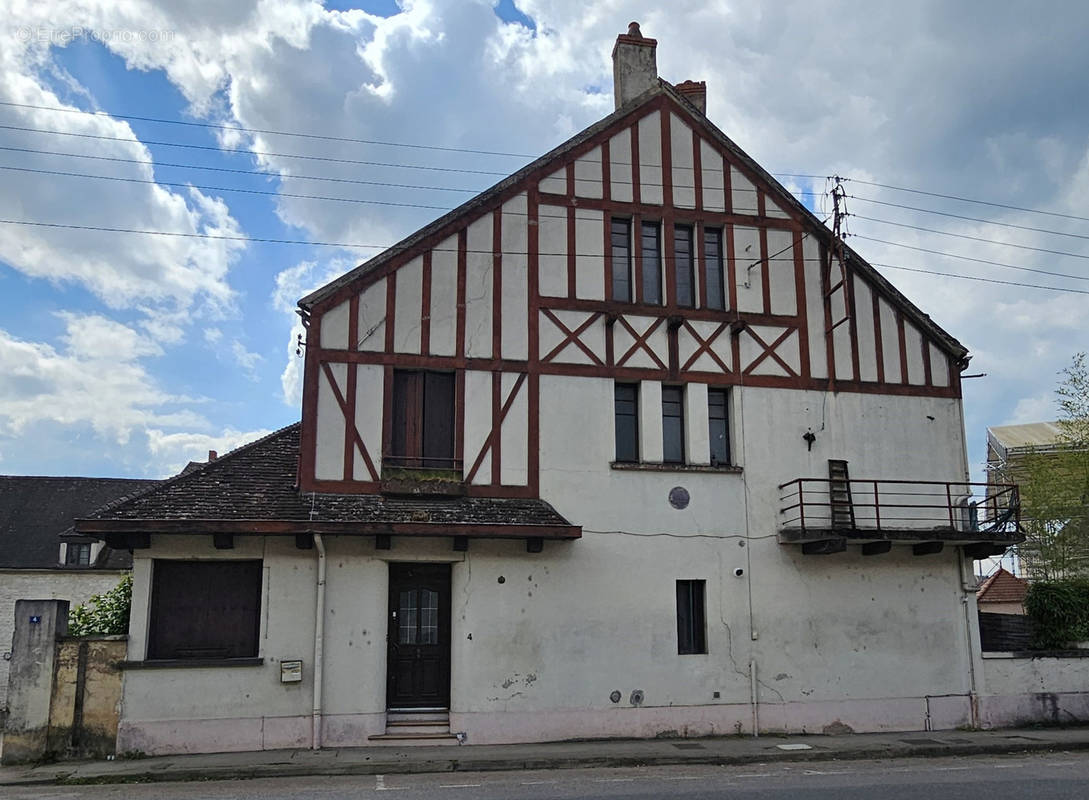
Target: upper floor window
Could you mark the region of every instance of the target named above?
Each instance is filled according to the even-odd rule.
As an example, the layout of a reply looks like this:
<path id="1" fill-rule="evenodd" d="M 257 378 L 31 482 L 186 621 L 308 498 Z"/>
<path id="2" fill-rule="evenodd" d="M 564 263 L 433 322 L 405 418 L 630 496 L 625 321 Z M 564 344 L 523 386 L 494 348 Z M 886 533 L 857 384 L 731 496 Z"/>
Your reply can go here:
<path id="1" fill-rule="evenodd" d="M 74 566 L 90 566 L 91 543 L 84 543 L 68 542 L 66 549 L 65 565 Z"/>
<path id="2" fill-rule="evenodd" d="M 662 390 L 663 448 L 663 463 L 685 463 L 684 432 L 684 391 L 682 387 L 664 386 Z"/>
<path id="3" fill-rule="evenodd" d="M 724 389 L 708 389 L 708 408 L 710 451 L 711 465 L 727 466 L 731 464 L 730 455 L 729 423 L 728 408 L 728 392 Z"/>
<path id="4" fill-rule="evenodd" d="M 610 237 L 611 245 L 612 271 L 612 279 L 611 296 L 613 300 L 624 302 L 632 302 L 631 277 L 631 229 L 629 219 L 613 219 L 611 223 Z"/>
<path id="5" fill-rule="evenodd" d="M 428 468 L 447 469 L 456 468 L 454 453 L 455 411 L 455 381 L 453 373 L 396 370 L 394 374 L 393 403 L 390 437 L 390 453 L 384 460 L 390 465 L 412 468 Z"/>
<path id="6" fill-rule="evenodd" d="M 660 224 L 656 222 L 641 222 L 642 291 L 641 302 L 648 304 L 662 305 Z"/>
<path id="7" fill-rule="evenodd" d="M 639 458 L 638 392 L 638 386 L 633 384 L 616 384 L 614 391 L 614 404 L 616 451 L 615 460 L 619 462 L 637 462 Z"/>
<path id="8" fill-rule="evenodd" d="M 683 307 L 695 307 L 695 291 L 693 229 L 692 225 L 676 225 L 674 232 L 674 256 L 676 287 L 676 304 Z"/>
<path id="9" fill-rule="evenodd" d="M 725 299 L 723 271 L 723 240 L 721 228 L 704 228 L 704 239 L 705 269 L 704 280 L 706 288 L 706 304 L 707 308 L 720 310 L 725 309 Z"/>

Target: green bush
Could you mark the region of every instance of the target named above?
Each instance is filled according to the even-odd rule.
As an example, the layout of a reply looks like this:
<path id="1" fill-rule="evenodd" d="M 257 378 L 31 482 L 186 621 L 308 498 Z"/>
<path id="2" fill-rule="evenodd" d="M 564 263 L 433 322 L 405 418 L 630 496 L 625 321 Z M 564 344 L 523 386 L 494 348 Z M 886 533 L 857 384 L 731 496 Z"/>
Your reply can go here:
<path id="1" fill-rule="evenodd" d="M 1089 640 L 1089 578 L 1072 578 L 1059 580 L 1035 582 L 1030 585 L 1024 603 L 1026 612 L 1036 624 L 1036 646 L 1045 649 L 1058 649 L 1070 646 L 1074 642 Z"/>
<path id="2" fill-rule="evenodd" d="M 131 574 L 126 574 L 116 587 L 102 594 L 93 595 L 86 604 L 82 604 L 71 610 L 69 615 L 68 634 L 74 636 L 109 635 L 120 635 L 127 634 L 130 614 L 132 583 Z"/>

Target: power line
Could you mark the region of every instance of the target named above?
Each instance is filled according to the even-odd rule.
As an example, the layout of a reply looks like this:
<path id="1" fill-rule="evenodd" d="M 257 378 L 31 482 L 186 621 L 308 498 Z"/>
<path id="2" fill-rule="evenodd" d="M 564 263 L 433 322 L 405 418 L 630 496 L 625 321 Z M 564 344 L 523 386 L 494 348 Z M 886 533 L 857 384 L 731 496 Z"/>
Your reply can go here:
<path id="1" fill-rule="evenodd" d="M 904 205 L 853 195 L 847 195 L 852 199 L 884 206 L 947 217 L 962 220 L 1052 235 L 1063 236 L 1085 240 L 1089 240 L 1089 235 L 1078 234 L 1039 228 L 956 214 L 949 212 Z"/>
<path id="2" fill-rule="evenodd" d="M 331 242 L 245 236 L 237 235 L 158 231 L 112 227 L 54 223 L 35 221 L 0 219 L 0 224 L 75 230 L 166 236 L 215 240 L 241 241 L 259 243 L 282 244 L 349 249 L 365 249 L 394 250 L 396 246 L 362 244 L 358 243 Z M 872 264 L 872 266 L 924 273 L 939 276 L 965 279 L 996 284 L 1079 294 L 1089 294 L 1088 290 L 1083 290 L 1006 281 L 975 276 L 970 276 L 884 264 Z M 537 253 L 542 256 L 558 256 L 566 253 Z M 489 249 L 467 251 L 475 253 L 492 253 Z M 587 256 L 603 257 L 602 254 L 583 254 Z M 508 253 L 512 255 L 524 255 L 527 253 Z M 432 249 L 442 251 L 442 247 Z"/>
<path id="3" fill-rule="evenodd" d="M 171 168 L 175 168 L 269 177 L 280 179 L 307 180 L 396 188 L 467 193 L 480 193 L 485 189 L 469 189 L 384 182 L 290 173 L 286 175 L 278 172 L 258 169 L 254 170 L 157 161 L 150 159 L 133 159 L 27 148 L 8 146 L 0 146 L 0 151 L 7 151 L 77 158 L 83 159 Z"/>
<path id="4" fill-rule="evenodd" d="M 80 138 L 123 142 L 131 145 L 136 144 L 161 146 L 253 156 L 284 158 L 293 158 L 331 163 L 398 168 L 506 177 L 509 173 L 503 172 L 393 163 L 310 155 L 281 153 L 251 150 L 244 148 L 232 148 L 154 140 L 143 140 L 99 134 L 80 133 L 0 124 L 1 129 L 75 137 Z"/>
<path id="5" fill-rule="evenodd" d="M 208 123 L 167 119 L 154 117 L 121 114 L 103 111 L 95 112 L 78 109 L 0 101 L 0 106 L 24 108 L 146 122 L 229 131 L 237 133 L 262 134 L 347 143 L 352 143 L 448 152 L 522 158 L 537 158 L 533 155 L 466 148 L 418 144 L 326 135 Z"/>
<path id="6" fill-rule="evenodd" d="M 0 170 L 5 170 L 29 173 L 143 184 L 150 184 L 180 188 L 193 188 L 205 191 L 242 193 L 255 195 L 375 205 L 448 211 L 452 210 L 444 206 L 353 198 L 287 193 L 280 191 L 272 191 L 231 187 L 222 187 L 202 185 L 184 182 L 172 182 L 159 180 L 97 175 L 4 165 L 0 165 Z"/>
<path id="7" fill-rule="evenodd" d="M 989 201 L 898 186 L 855 178 L 844 178 L 843 180 L 876 187 L 926 196 L 994 207 L 1023 212 L 1089 222 L 1089 217 L 1080 216 Z"/>
<path id="8" fill-rule="evenodd" d="M 869 241 L 945 257 L 952 258 L 1004 268 L 1076 280 L 1089 281 L 1089 276 L 1049 271 L 1040 269 L 1007 264 L 1000 262 L 941 251 L 855 234 L 850 234 L 851 238 L 863 239 Z"/>
<path id="9" fill-rule="evenodd" d="M 932 233 L 984 243 L 1050 254 L 1085 259 L 1089 259 L 1089 254 L 1074 253 L 1034 247 L 1005 242 L 998 242 L 985 238 L 962 234 L 876 218 L 869 217 L 857 214 L 851 214 L 854 218 L 925 232 Z"/>
<path id="10" fill-rule="evenodd" d="M 1056 287 L 1039 285 L 988 278 L 936 271 L 878 263 L 872 263 L 871 266 L 946 277 L 956 278 L 1018 287 L 1042 289 L 1072 293 L 1089 295 L 1089 290 Z"/>

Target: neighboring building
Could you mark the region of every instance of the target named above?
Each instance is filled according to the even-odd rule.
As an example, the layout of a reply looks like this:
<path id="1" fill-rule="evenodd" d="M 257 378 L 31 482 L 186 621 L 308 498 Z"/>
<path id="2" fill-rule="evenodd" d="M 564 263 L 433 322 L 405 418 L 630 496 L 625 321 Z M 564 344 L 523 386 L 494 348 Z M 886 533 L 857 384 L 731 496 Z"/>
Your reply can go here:
<path id="1" fill-rule="evenodd" d="M 968 353 L 849 248 L 706 118 L 703 83 L 668 84 L 656 76 L 655 45 L 634 27 L 615 44 L 616 112 L 484 193 L 299 302 L 308 331 L 302 421 L 76 524 L 76 531 L 134 551 L 134 594 L 118 749 L 155 753 L 401 742 L 413 738 L 476 743 L 772 731 L 946 729 L 978 722 L 980 661 L 972 561 L 1004 550 L 1019 535 L 972 522 L 960 382 Z"/>
<path id="2" fill-rule="evenodd" d="M 1025 615 L 1024 601 L 1028 588 L 1028 581 L 1016 576 L 1004 568 L 1000 568 L 981 583 L 975 595 L 979 612 L 1003 614 Z"/>
<path id="3" fill-rule="evenodd" d="M 60 538 L 60 534 L 70 528 L 75 518 L 88 514 L 97 508 L 153 485 L 154 481 L 103 478 L 0 476 L 0 710 L 5 707 L 8 685 L 8 659 L 1 657 L 11 648 L 14 625 L 14 604 L 18 599 L 66 599 L 74 606 L 85 602 L 90 596 L 114 588 L 123 573 L 131 568 L 131 556 L 126 550 L 116 551 L 89 537 Z"/>
<path id="4" fill-rule="evenodd" d="M 1089 453 L 1071 444 L 1062 422 L 1038 422 L 1025 424 L 988 427 L 987 432 L 987 472 L 989 481 L 999 486 L 1014 483 L 1022 485 L 1021 497 L 1029 511 L 1022 519 L 1028 540 L 1016 548 L 1017 571 L 1034 580 L 1045 580 L 1086 574 L 1089 570 Z"/>

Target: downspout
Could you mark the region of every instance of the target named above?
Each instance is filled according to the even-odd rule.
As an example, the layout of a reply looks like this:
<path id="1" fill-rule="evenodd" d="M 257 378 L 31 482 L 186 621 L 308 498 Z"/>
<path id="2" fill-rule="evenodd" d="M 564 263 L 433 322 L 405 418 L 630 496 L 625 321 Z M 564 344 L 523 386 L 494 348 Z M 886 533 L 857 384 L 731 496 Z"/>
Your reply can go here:
<path id="1" fill-rule="evenodd" d="M 317 564 L 318 572 L 317 581 L 314 644 L 313 691 L 312 750 L 320 750 L 322 745 L 322 707 L 324 621 L 326 578 L 326 552 L 321 534 L 314 533 L 313 539 L 318 559 Z"/>

